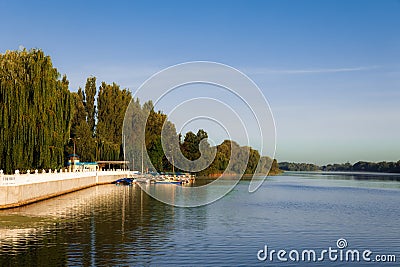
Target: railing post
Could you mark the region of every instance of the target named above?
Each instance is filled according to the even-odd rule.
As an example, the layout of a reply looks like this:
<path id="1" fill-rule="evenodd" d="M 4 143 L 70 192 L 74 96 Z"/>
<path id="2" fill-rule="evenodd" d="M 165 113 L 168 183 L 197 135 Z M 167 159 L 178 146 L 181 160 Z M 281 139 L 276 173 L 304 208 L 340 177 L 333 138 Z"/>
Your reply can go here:
<path id="1" fill-rule="evenodd" d="M 15 170 L 14 177 L 14 178 L 15 183 L 19 183 L 17 184 L 21 183 L 19 177 L 19 170 Z"/>

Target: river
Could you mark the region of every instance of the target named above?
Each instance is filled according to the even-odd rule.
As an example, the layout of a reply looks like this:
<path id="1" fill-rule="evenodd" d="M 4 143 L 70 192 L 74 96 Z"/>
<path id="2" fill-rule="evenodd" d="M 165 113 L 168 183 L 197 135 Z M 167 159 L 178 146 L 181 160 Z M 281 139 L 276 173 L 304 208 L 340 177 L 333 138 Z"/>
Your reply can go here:
<path id="1" fill-rule="evenodd" d="M 106 185 L 94 187 L 15 209 L 0 211 L 0 266 L 163 266 L 167 265 L 180 266 L 339 266 L 347 265 L 362 266 L 377 266 L 377 255 L 387 260 L 394 254 L 396 262 L 385 262 L 381 266 L 400 266 L 400 183 L 397 175 L 372 174 L 314 173 L 298 173 L 294 172 L 268 178 L 256 193 L 248 193 L 248 181 L 242 181 L 226 196 L 212 204 L 195 208 L 178 208 L 164 204 L 150 197 L 137 186 L 124 186 Z M 366 250 L 372 251 L 367 258 L 348 262 L 340 258 L 340 250 L 344 256 L 348 249 L 360 251 L 360 255 Z M 303 250 L 314 250 L 317 258 L 311 262 L 301 258 Z M 330 247 L 338 251 L 335 261 L 326 254 L 320 260 L 321 252 Z M 163 190 L 174 190 L 176 185 L 153 185 L 163 186 Z M 271 250 L 282 251 L 279 259 L 276 252 L 269 258 Z M 346 246 L 338 247 L 338 240 L 345 242 Z M 300 254 L 297 260 L 295 251 Z"/>

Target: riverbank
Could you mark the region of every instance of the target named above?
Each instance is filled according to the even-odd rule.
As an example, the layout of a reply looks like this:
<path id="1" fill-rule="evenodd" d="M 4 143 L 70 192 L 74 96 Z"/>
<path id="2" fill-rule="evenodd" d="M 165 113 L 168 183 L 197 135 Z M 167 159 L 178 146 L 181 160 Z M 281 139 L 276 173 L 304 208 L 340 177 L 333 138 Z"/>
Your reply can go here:
<path id="1" fill-rule="evenodd" d="M 17 175 L 2 175 L 0 178 L 0 209 L 6 209 L 18 207 L 26 205 L 43 200 L 70 193 L 97 185 L 108 184 L 116 180 L 127 176 L 127 173 L 123 171 L 106 171 L 102 172 L 62 173 L 33 174 Z"/>

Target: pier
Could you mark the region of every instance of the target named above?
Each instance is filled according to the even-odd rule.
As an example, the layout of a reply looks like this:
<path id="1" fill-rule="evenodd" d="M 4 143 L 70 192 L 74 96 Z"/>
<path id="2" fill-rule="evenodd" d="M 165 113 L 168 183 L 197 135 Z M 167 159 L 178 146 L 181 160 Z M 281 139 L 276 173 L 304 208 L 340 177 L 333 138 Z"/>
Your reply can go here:
<path id="1" fill-rule="evenodd" d="M 0 209 L 5 209 L 18 207 L 46 199 L 102 184 L 108 184 L 118 179 L 127 177 L 129 171 L 119 170 L 113 170 L 109 171 L 98 171 L 76 172 L 58 172 L 56 171 L 44 173 L 34 173 L 20 174 L 17 172 L 12 175 L 5 175 L 0 172 Z"/>

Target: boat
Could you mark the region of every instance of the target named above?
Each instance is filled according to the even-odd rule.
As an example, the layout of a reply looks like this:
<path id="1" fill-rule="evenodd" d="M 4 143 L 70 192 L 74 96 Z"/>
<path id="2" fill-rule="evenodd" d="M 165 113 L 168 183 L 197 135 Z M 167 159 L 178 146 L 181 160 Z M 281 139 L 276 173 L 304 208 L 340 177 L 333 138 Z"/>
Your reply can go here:
<path id="1" fill-rule="evenodd" d="M 134 185 L 132 184 L 136 183 L 136 179 L 132 178 L 123 178 L 119 179 L 111 183 L 118 185 Z"/>

